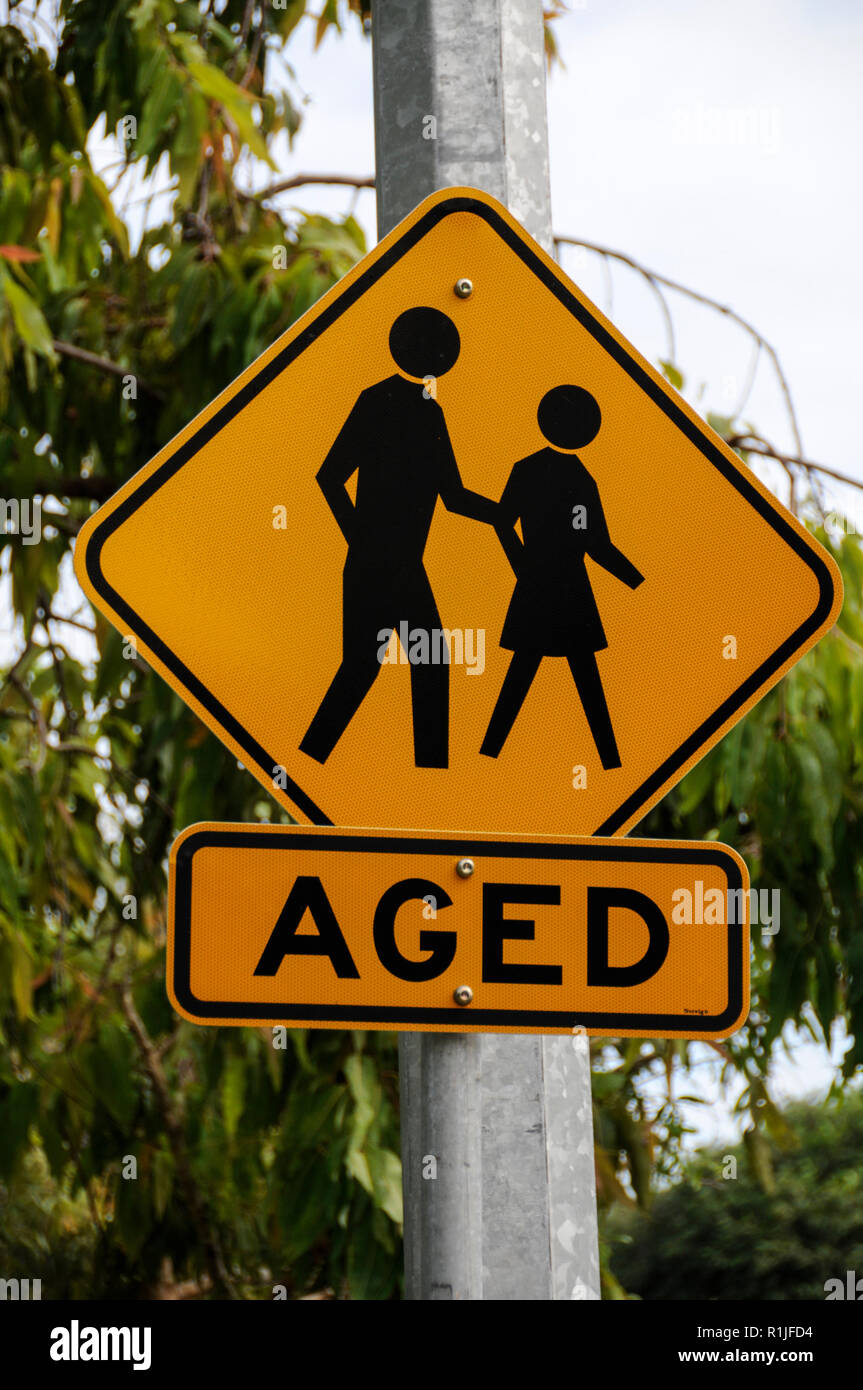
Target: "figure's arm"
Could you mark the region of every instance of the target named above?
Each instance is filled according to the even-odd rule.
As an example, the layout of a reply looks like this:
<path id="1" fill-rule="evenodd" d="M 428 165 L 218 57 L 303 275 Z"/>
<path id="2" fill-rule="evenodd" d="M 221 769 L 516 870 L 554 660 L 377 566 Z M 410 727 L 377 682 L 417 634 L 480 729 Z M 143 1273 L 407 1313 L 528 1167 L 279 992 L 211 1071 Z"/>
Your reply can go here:
<path id="1" fill-rule="evenodd" d="M 512 470 L 497 508 L 495 527 L 499 539 L 514 573 L 518 576 L 524 552 L 524 546 L 515 529 L 515 525 L 520 513 L 520 504 L 518 498 L 519 489 L 516 481 L 517 463 Z"/>
<path id="2" fill-rule="evenodd" d="M 491 525 L 496 525 L 498 504 L 487 498 L 466 488 L 462 482 L 441 410 L 440 410 L 440 442 L 441 463 L 440 496 L 447 510 Z"/>
<path id="3" fill-rule="evenodd" d="M 643 582 L 644 577 L 624 554 L 609 540 L 603 547 L 595 549 L 591 548 L 588 552 L 595 561 L 605 569 L 633 590 Z"/>
<path id="4" fill-rule="evenodd" d="M 363 402 L 361 396 L 355 404 L 327 454 L 316 476 L 316 480 L 349 546 L 353 535 L 354 505 L 345 485 L 357 468 L 359 461 L 357 439 Z"/>
<path id="5" fill-rule="evenodd" d="M 586 551 L 594 561 L 633 590 L 643 582 L 644 577 L 624 554 L 612 543 L 597 490 L 589 505 L 587 523 L 588 543 Z"/>

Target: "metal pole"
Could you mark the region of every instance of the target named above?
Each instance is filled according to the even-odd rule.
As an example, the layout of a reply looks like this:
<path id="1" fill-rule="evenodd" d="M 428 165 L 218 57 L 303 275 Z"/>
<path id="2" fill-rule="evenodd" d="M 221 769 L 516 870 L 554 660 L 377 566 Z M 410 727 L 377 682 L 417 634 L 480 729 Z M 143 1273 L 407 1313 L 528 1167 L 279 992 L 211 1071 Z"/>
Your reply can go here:
<path id="1" fill-rule="evenodd" d="M 589 1064 L 587 1038 L 492 1035 L 411 1034 L 400 1037 L 407 1298 L 412 1299 L 483 1299 L 526 1300 L 599 1298 L 599 1283 Z M 545 248 L 551 245 L 542 0 L 374 0 L 373 25 L 378 228 L 381 236 L 432 191 L 458 183 L 478 187 L 501 199 Z"/>

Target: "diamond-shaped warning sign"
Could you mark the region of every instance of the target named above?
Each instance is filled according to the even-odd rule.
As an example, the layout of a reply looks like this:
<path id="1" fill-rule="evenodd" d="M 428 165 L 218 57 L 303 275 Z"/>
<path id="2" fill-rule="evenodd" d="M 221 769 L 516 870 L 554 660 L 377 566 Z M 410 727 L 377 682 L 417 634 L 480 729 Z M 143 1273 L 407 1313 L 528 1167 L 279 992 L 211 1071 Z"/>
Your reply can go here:
<path id="1" fill-rule="evenodd" d="M 630 828 L 836 621 L 842 584 L 831 558 L 492 197 L 463 187 L 427 199 L 89 521 L 77 541 L 76 571 L 89 597 L 287 809 L 306 822 L 558 834 L 617 834 Z"/>

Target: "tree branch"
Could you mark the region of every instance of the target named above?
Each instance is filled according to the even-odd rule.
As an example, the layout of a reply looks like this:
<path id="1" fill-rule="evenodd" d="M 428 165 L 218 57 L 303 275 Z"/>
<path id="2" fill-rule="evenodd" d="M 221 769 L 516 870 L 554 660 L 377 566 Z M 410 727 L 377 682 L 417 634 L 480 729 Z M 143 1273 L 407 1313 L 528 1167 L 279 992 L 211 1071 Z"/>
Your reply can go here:
<path id="1" fill-rule="evenodd" d="M 64 617 L 56 614 L 52 611 L 46 611 L 47 620 L 56 623 L 72 626 L 92 636 L 96 635 L 96 629 L 71 617 Z"/>
<path id="2" fill-rule="evenodd" d="M 33 494 L 52 495 L 59 497 L 82 498 L 99 501 L 106 500 L 118 486 L 104 477 L 93 476 L 59 477 L 39 479 L 33 484 Z M 45 516 L 51 515 L 45 512 Z"/>
<path id="3" fill-rule="evenodd" d="M 812 460 L 793 455 L 782 454 L 760 436 L 752 434 L 730 436 L 726 441 L 732 448 L 740 448 L 747 452 L 774 459 L 787 467 L 799 467 L 805 470 L 821 473 L 851 487 L 863 490 L 863 482 Z"/>
<path id="4" fill-rule="evenodd" d="M 83 742 L 79 743 L 70 740 L 59 742 L 52 746 L 52 751 L 70 756 L 88 756 L 99 762 L 107 763 L 112 773 L 119 779 L 125 778 L 137 785 L 142 779 L 135 772 L 120 765 L 109 755 L 102 755 L 98 750 Z M 174 813 L 173 808 L 148 784 L 148 799 L 172 821 Z"/>
<path id="5" fill-rule="evenodd" d="M 118 377 L 133 376 L 138 387 L 147 394 L 160 401 L 164 399 L 162 393 L 150 385 L 132 369 L 72 344 L 54 338 L 52 345 L 56 353 L 94 368 L 108 375 Z"/>
<path id="6" fill-rule="evenodd" d="M 802 456 L 803 450 L 799 428 L 789 386 L 775 349 L 753 325 L 728 306 L 670 278 L 646 268 L 629 255 L 595 243 L 565 235 L 554 235 L 555 247 L 566 244 L 580 247 L 603 257 L 609 257 L 620 262 L 644 277 L 654 286 L 662 285 L 728 317 L 748 333 L 770 358 L 784 399 L 797 454 Z"/>
<path id="7" fill-rule="evenodd" d="M 39 753 L 35 763 L 22 763 L 21 766 L 29 766 L 35 775 L 40 772 L 46 760 L 48 744 L 48 731 L 41 707 L 23 680 L 13 671 L 7 674 L 7 680 L 19 693 L 29 709 L 32 721 L 38 734 L 40 745 Z"/>
<path id="8" fill-rule="evenodd" d="M 258 191 L 252 192 L 236 190 L 237 196 L 246 202 L 259 202 L 291 189 L 307 185 L 327 185 L 352 187 L 357 189 L 374 188 L 376 183 L 373 177 L 358 178 L 349 175 L 327 174 L 313 174 L 301 174 L 275 182 Z"/>
<path id="9" fill-rule="evenodd" d="M 46 512 L 43 516 L 44 526 L 52 526 L 57 530 L 73 538 L 77 537 L 83 523 L 83 519 L 78 520 L 59 514 Z"/>

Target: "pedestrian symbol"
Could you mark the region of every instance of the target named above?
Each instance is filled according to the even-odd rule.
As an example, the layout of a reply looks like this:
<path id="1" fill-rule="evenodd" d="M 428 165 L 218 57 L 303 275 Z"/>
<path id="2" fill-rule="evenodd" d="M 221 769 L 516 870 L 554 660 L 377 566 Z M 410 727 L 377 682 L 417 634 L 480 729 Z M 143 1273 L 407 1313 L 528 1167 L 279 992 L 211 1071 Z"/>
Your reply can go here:
<path id="1" fill-rule="evenodd" d="M 563 656 L 567 660 L 603 769 L 608 770 L 622 766 L 594 653 L 608 646 L 585 563 L 586 556 L 634 590 L 644 577 L 612 543 L 596 484 L 574 451 L 591 443 L 600 430 L 601 413 L 596 399 L 582 387 L 561 384 L 545 394 L 537 412 L 538 426 L 548 446 L 515 464 L 499 504 L 501 536 L 517 578 L 499 645 L 514 652 L 480 751 L 497 758 L 545 656 Z M 520 542 L 512 528 L 520 520 L 525 540 Z"/>
<path id="2" fill-rule="evenodd" d="M 627 831 L 834 623 L 842 599 L 838 570 L 802 525 L 578 290 L 498 202 L 474 189 L 448 189 L 429 197 L 86 524 L 76 544 L 75 568 L 88 595 L 284 807 L 306 823 L 606 836 Z"/>
<path id="3" fill-rule="evenodd" d="M 299 748 L 324 764 L 381 671 L 380 646 L 397 619 L 414 631 L 443 633 L 440 617 L 422 560 L 438 498 L 449 511 L 494 524 L 495 504 L 463 487 L 441 408 L 427 387 L 455 365 L 461 344 L 456 326 L 447 315 L 432 307 L 415 307 L 400 314 L 389 335 L 389 348 L 398 371 L 361 394 L 316 477 L 348 546 L 343 579 L 343 655 L 341 664 Z M 448 767 L 449 660 L 411 665 L 413 732 L 416 767 Z M 345 484 L 356 473 L 356 503 L 352 503 Z"/>

